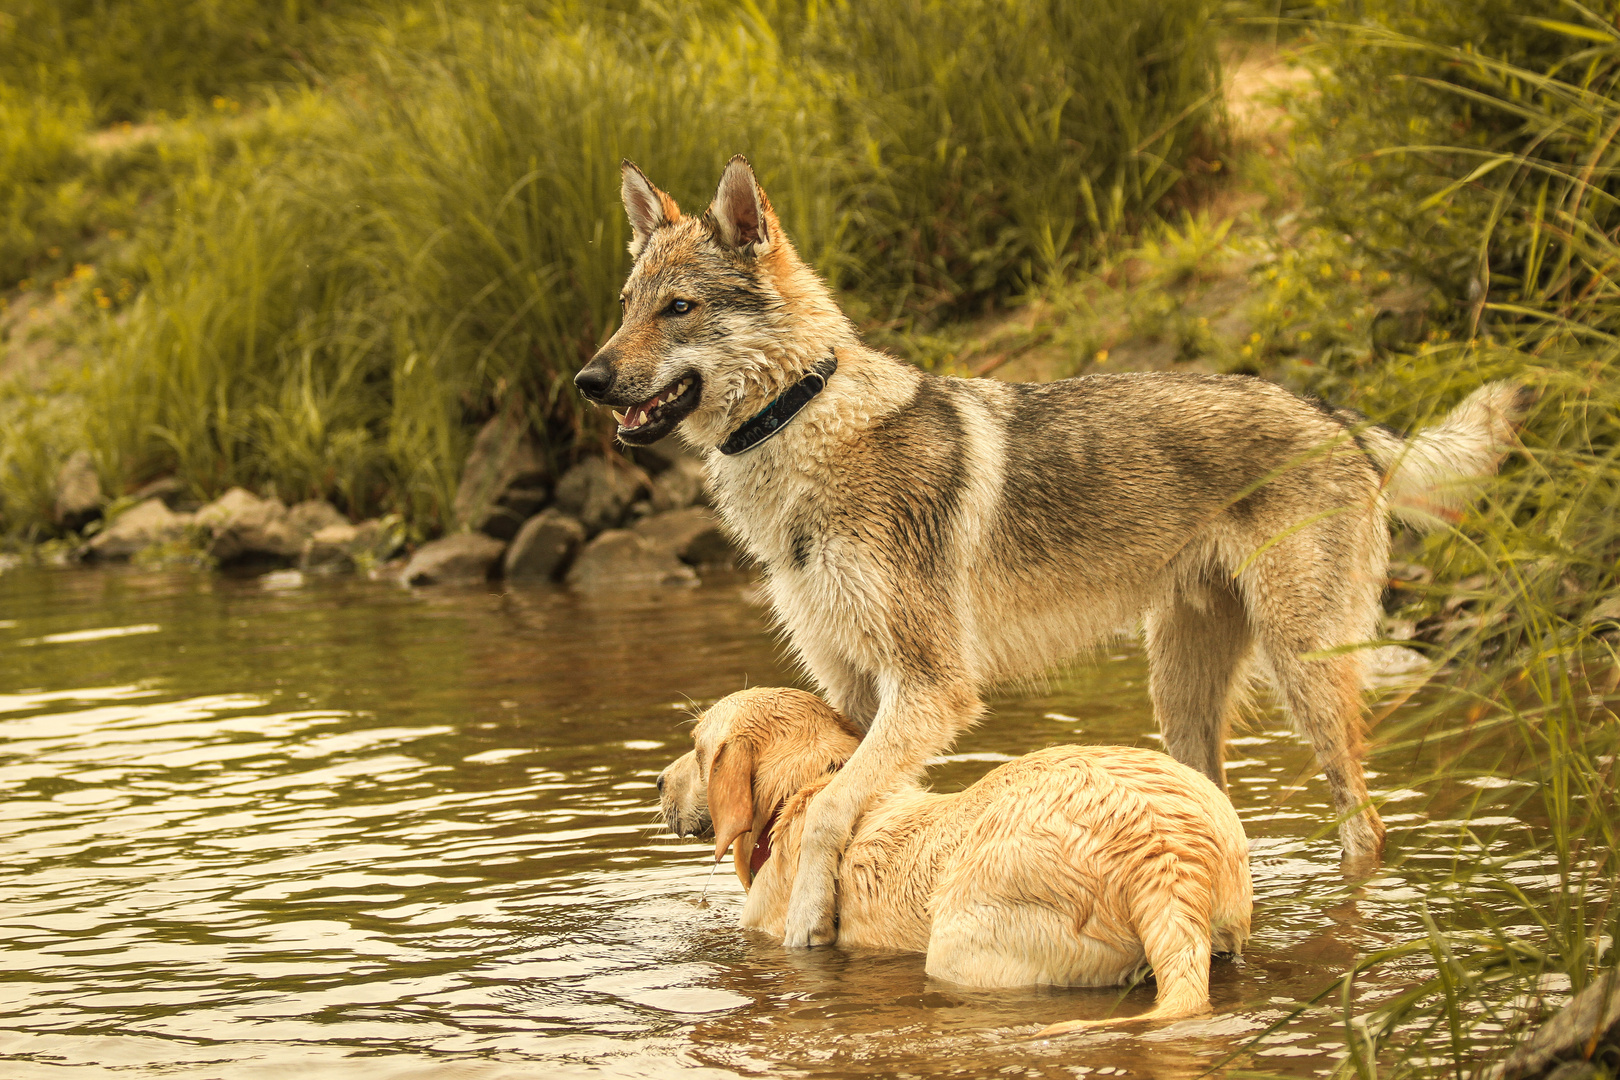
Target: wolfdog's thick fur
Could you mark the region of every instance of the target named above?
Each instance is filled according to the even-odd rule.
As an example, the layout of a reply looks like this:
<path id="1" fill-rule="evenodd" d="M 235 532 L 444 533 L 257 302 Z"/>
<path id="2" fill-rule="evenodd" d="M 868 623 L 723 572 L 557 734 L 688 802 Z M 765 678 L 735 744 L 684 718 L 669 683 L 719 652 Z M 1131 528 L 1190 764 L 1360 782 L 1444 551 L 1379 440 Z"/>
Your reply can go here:
<path id="1" fill-rule="evenodd" d="M 786 943 L 805 946 L 833 940 L 834 871 L 853 825 L 872 797 L 922 769 L 984 714 L 980 691 L 990 683 L 1043 672 L 1141 621 L 1150 662 L 1150 693 L 1168 752 L 1222 785 L 1227 724 L 1253 670 L 1262 665 L 1301 734 L 1310 741 L 1331 788 L 1347 857 L 1370 860 L 1381 851 L 1384 830 L 1362 780 L 1362 644 L 1375 636 L 1388 550 L 1387 515 L 1452 514 L 1466 494 L 1460 482 L 1493 472 L 1527 403 L 1520 387 L 1482 386 L 1439 425 L 1407 440 L 1252 377 L 1149 373 L 1087 376 L 1036 386 L 933 376 L 866 346 L 818 277 L 797 257 L 746 160 L 730 162 L 707 214 L 691 218 L 627 162 L 622 191 L 633 234 L 622 325 L 576 380 L 591 401 L 625 408 L 618 435 L 627 444 L 649 443 L 673 430 L 705 452 L 711 495 L 726 526 L 764 569 L 775 613 L 810 676 L 834 707 L 866 729 L 859 748 L 810 809 L 788 914 Z M 731 455 L 716 448 L 831 356 L 838 364 L 822 390 L 770 439 Z"/>

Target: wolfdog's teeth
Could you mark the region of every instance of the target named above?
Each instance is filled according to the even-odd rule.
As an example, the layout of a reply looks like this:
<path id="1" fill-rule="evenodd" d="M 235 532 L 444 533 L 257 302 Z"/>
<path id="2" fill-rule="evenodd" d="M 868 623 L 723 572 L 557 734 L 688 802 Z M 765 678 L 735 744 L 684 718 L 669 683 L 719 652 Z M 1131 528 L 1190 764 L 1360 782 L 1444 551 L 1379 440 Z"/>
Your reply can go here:
<path id="1" fill-rule="evenodd" d="M 625 423 L 626 415 L 625 413 L 614 410 L 610 410 L 615 419 L 621 426 Z"/>

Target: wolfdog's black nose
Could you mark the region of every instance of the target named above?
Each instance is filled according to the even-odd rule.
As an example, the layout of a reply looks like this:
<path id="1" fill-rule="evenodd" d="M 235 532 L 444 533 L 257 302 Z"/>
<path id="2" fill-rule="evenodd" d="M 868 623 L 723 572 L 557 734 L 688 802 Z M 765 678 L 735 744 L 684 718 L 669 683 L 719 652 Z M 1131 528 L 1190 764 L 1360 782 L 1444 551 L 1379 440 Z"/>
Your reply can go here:
<path id="1" fill-rule="evenodd" d="M 614 375 L 609 357 L 599 354 L 575 376 L 575 384 L 586 398 L 595 401 L 602 401 L 614 381 Z"/>

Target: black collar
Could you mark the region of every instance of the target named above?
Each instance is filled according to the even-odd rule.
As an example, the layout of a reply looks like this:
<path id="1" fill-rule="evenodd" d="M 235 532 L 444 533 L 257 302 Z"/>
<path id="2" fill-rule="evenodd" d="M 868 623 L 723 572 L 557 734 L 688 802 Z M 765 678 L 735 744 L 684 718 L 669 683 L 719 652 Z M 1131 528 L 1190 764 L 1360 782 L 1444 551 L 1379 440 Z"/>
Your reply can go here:
<path id="1" fill-rule="evenodd" d="M 734 455 L 750 449 L 769 439 L 785 427 L 799 411 L 821 392 L 837 368 L 836 355 L 830 355 L 814 367 L 810 373 L 785 391 L 733 432 L 718 448 L 722 454 Z"/>

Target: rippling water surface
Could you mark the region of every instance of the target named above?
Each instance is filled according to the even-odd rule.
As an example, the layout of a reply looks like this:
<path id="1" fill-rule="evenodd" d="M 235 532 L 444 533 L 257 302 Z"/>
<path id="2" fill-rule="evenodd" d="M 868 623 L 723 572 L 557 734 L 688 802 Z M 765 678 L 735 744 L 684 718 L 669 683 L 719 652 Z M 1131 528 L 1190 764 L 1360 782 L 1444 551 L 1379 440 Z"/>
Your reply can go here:
<path id="1" fill-rule="evenodd" d="M 921 957 L 784 950 L 734 928 L 742 892 L 734 878 L 709 874 L 706 847 L 655 831 L 655 773 L 686 748 L 688 710 L 743 686 L 793 681 L 746 580 L 588 598 L 553 589 L 411 593 L 367 582 L 19 568 L 0 576 L 0 1075 L 15 1080 L 113 1072 L 126 1077 L 413 1077 L 1030 1075 L 1195 1076 L 1325 987 L 1361 952 L 1423 932 L 1418 902 L 1443 907 L 1462 813 L 1474 813 L 1480 851 L 1511 851 L 1523 829 L 1511 813 L 1486 818 L 1474 801 L 1511 780 L 1459 780 L 1454 790 L 1404 790 L 1399 774 L 1376 777 L 1403 860 L 1366 883 L 1345 881 L 1309 753 L 1272 719 L 1234 740 L 1232 793 L 1252 838 L 1256 934 L 1242 960 L 1216 963 L 1213 1017 L 1148 1030 L 1035 1042 L 1036 1024 L 1147 1007 L 1152 990 L 969 992 L 924 977 Z M 998 698 L 993 716 L 933 772 L 936 785 L 962 786 L 1005 757 L 1059 742 L 1152 743 L 1142 658 L 1124 645 L 1045 688 Z M 1343 1039 L 1334 1012 L 1298 1019 L 1259 1044 L 1259 1067 L 1308 1077 L 1336 1065 Z M 1375 998 L 1401 981 L 1396 968 L 1362 987 Z M 1527 888 L 1546 887 L 1533 859 L 1522 867 Z"/>

